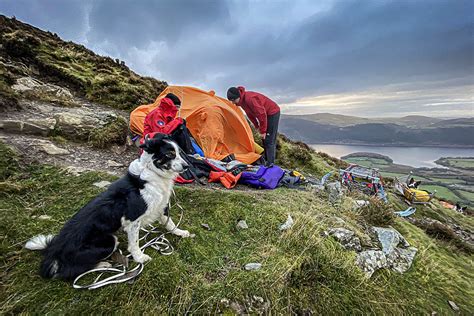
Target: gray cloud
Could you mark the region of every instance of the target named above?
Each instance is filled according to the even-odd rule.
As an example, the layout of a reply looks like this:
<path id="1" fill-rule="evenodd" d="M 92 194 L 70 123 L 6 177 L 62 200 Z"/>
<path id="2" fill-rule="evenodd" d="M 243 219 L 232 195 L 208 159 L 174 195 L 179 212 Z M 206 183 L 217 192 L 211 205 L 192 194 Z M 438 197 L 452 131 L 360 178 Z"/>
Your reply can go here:
<path id="1" fill-rule="evenodd" d="M 387 91 L 387 85 L 406 85 L 400 90 L 389 89 L 391 93 L 409 90 L 418 90 L 419 95 L 410 101 L 418 102 L 422 111 L 448 112 L 451 108 L 472 115 L 472 103 L 446 102 L 450 97 L 461 97 L 463 93 L 432 96 L 432 92 L 450 86 L 466 87 L 474 84 L 474 43 L 472 36 L 474 29 L 474 2 L 469 0 L 449 1 L 440 0 L 426 1 L 354 1 L 258 1 L 117 1 L 107 0 L 85 1 L 43 1 L 7 0 L 0 3 L 0 11 L 35 25 L 58 33 L 67 39 L 77 40 L 98 52 L 123 59 L 136 71 L 176 84 L 191 84 L 207 89 L 214 89 L 222 96 L 229 85 L 243 85 L 252 90 L 262 91 L 281 103 L 293 103 L 299 99 L 330 94 L 364 93 L 368 91 Z M 374 112 L 391 112 L 395 106 L 410 111 L 413 103 L 402 99 L 384 103 L 377 103 L 373 100 L 359 106 L 362 115 Z M 472 92 L 464 91 L 463 101 Z M 346 111 L 353 111 L 352 107 L 347 106 Z"/>

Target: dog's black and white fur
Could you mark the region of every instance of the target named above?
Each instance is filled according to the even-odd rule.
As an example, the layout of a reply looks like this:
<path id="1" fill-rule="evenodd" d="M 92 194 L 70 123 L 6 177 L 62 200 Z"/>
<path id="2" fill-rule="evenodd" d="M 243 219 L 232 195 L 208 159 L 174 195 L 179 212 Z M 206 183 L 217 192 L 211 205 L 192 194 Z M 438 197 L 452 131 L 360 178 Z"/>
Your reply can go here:
<path id="1" fill-rule="evenodd" d="M 66 223 L 58 235 L 39 235 L 28 241 L 25 247 L 32 250 L 42 250 L 44 258 L 41 264 L 40 273 L 42 277 L 49 278 L 57 277 L 67 280 L 71 280 L 83 273 L 95 267 L 116 250 L 118 243 L 114 234 L 122 227 L 128 235 L 128 250 L 136 262 L 142 263 L 151 259 L 148 255 L 144 254 L 139 246 L 139 235 L 140 227 L 158 221 L 174 234 L 183 237 L 189 237 L 190 233 L 185 230 L 178 229 L 165 212 L 172 190 L 174 179 L 178 174 L 186 169 L 187 165 L 180 155 L 178 146 L 161 134 L 157 134 L 155 138 L 145 140 L 143 155 L 131 163 L 127 174 L 112 184 L 108 189 L 86 205 Z"/>

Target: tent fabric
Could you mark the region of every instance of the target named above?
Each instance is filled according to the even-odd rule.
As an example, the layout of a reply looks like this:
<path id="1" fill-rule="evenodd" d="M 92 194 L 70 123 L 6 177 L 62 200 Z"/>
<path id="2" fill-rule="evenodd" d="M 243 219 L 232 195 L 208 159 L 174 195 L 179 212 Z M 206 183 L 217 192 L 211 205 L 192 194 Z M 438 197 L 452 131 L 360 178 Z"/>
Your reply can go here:
<path id="1" fill-rule="evenodd" d="M 248 164 L 252 163 L 259 159 L 260 155 L 255 152 L 255 145 L 251 129 L 242 111 L 226 99 L 216 96 L 214 91 L 207 92 L 196 88 L 183 86 L 168 86 L 157 98 L 154 103 L 137 107 L 131 114 L 130 119 L 130 128 L 133 133 L 139 135 L 143 134 L 145 116 L 156 108 L 167 93 L 173 93 L 179 97 L 182 103 L 178 116 L 186 119 L 188 128 L 198 144 L 202 149 L 206 157 L 220 160 L 232 153 L 238 160 Z"/>

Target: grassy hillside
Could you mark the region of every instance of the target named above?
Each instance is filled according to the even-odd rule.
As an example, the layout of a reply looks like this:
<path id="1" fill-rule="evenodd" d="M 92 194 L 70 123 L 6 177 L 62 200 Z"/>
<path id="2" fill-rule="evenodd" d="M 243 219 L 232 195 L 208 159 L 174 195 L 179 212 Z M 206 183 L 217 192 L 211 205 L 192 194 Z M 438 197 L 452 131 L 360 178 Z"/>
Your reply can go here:
<path id="1" fill-rule="evenodd" d="M 322 124 L 327 124 L 342 127 L 360 124 L 377 123 L 395 124 L 410 127 L 426 127 L 439 124 L 439 126 L 447 126 L 451 124 L 461 125 L 460 121 L 467 123 L 472 121 L 472 119 L 455 119 L 445 120 L 437 118 L 415 115 L 402 117 L 372 118 L 364 118 L 360 117 L 327 113 L 315 113 L 317 114 L 301 115 L 284 115 L 285 118 L 294 118 L 306 120 Z"/>
<path id="2" fill-rule="evenodd" d="M 352 210 L 351 198 L 347 197 L 338 209 L 328 205 L 326 194 L 284 189 L 269 191 L 230 191 L 196 187 L 176 187 L 177 200 L 185 210 L 181 226 L 197 235 L 193 240 L 169 237 L 176 250 L 172 256 L 162 256 L 150 248 L 146 252 L 154 258 L 134 284 L 120 284 L 93 291 L 74 290 L 69 284 L 56 280 L 42 280 L 37 273 L 40 258 L 39 254 L 22 249 L 23 242 L 37 233 L 56 233 L 65 221 L 83 205 L 101 191 L 91 184 L 100 180 L 113 180 L 110 176 L 98 173 L 87 173 L 77 177 L 68 175 L 54 167 L 42 165 L 26 165 L 4 145 L 0 145 L 1 181 L 0 208 L 4 217 L 0 224 L 0 261 L 2 266 L 0 300 L 0 313 L 117 313 L 213 313 L 232 310 L 221 299 L 226 299 L 239 305 L 249 312 L 265 311 L 278 314 L 313 312 L 319 314 L 428 314 L 435 310 L 440 314 L 451 313 L 446 300 L 454 300 L 465 314 L 473 313 L 474 305 L 471 298 L 474 294 L 472 256 L 458 250 L 452 243 L 431 238 L 420 229 L 406 221 L 397 219 L 393 225 L 419 250 L 412 268 L 404 275 L 382 270 L 368 281 L 354 263 L 354 253 L 346 251 L 333 239 L 323 237 L 321 233 L 342 219 L 346 222 L 345 226 L 354 230 L 365 240 L 363 229 L 366 224 L 363 214 Z M 278 225 L 286 220 L 287 214 L 291 214 L 296 224 L 287 232 L 279 232 Z M 446 216 L 473 229 L 473 221 L 453 212 Z M 250 262 L 261 262 L 263 267 L 257 271 L 245 271 L 242 266 Z M 235 225 L 239 219 L 245 219 L 250 227 L 246 230 L 238 230 Z M 178 208 L 172 208 L 172 216 L 179 218 Z M 202 222 L 209 224 L 211 230 L 207 231 L 201 227 Z M 264 303 L 254 300 L 253 296 L 262 297 Z M 38 215 L 49 215 L 50 219 L 39 219 Z M 428 214 L 431 210 L 419 209 L 420 213 Z M 447 210 L 435 209 L 438 214 Z"/>
<path id="3" fill-rule="evenodd" d="M 28 76 L 69 88 L 78 96 L 84 97 L 90 101 L 120 109 L 132 109 L 138 105 L 152 102 L 156 97 L 166 86 L 166 82 L 160 81 L 153 78 L 139 76 L 128 68 L 123 61 L 97 55 L 83 46 L 70 42 L 63 41 L 55 34 L 50 33 L 13 19 L 0 15 L 0 97 L 8 108 L 16 106 L 17 98 L 10 87 L 18 77 Z"/>

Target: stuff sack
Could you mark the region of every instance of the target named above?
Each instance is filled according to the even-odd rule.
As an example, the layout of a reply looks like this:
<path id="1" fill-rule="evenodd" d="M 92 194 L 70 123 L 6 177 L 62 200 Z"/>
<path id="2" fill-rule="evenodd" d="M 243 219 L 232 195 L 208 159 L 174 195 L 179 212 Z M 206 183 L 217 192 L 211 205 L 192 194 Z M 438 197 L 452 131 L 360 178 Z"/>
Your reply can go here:
<path id="1" fill-rule="evenodd" d="M 285 174 L 285 171 L 279 167 L 275 165 L 271 167 L 260 166 L 256 172 L 248 171 L 243 171 L 239 183 L 246 184 L 253 187 L 257 188 L 268 189 L 275 189 Z"/>

